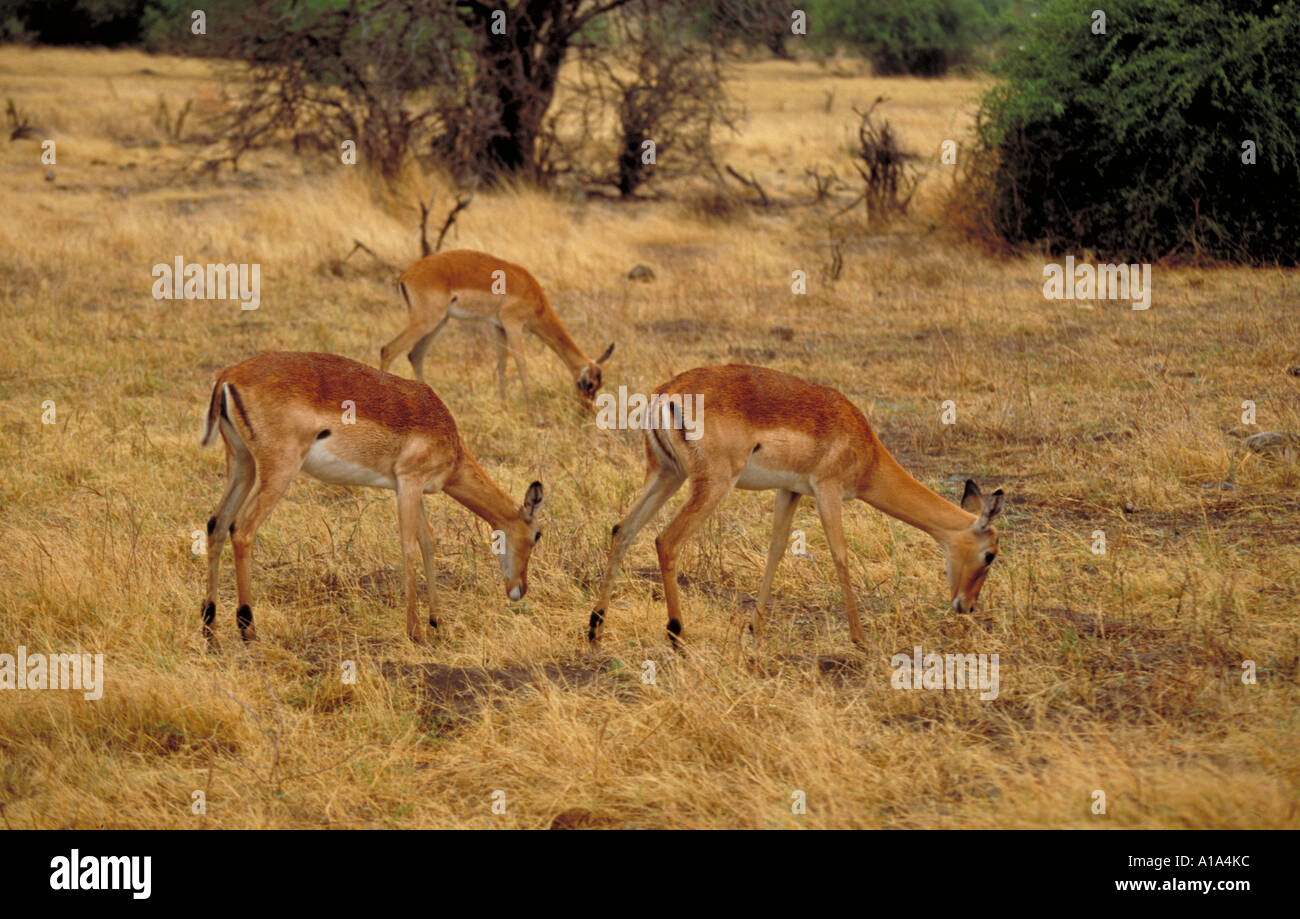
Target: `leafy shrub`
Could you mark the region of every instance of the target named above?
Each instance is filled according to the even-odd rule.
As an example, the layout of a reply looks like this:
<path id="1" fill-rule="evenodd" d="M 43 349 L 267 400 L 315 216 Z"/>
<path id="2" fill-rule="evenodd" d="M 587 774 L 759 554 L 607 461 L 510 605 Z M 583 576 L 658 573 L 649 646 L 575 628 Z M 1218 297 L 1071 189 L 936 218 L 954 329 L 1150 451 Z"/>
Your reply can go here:
<path id="1" fill-rule="evenodd" d="M 1051 250 L 1091 248 L 1100 255 L 1151 261 L 1175 255 L 1293 264 L 1300 260 L 1300 10 L 1294 0 L 1115 0 L 1106 5 L 1105 34 L 1093 34 L 1094 0 L 1048 0 L 1014 40 L 997 68 L 1005 80 L 985 95 L 979 115 L 973 175 L 992 230 L 1005 241 L 1043 243 Z M 1243 163 L 1245 142 L 1254 143 L 1256 164 Z"/>
<path id="2" fill-rule="evenodd" d="M 18 39 L 52 45 L 96 45 L 115 46 L 135 44 L 141 40 L 148 19 L 158 6 L 156 0 L 0 0 L 0 40 Z"/>
<path id="3" fill-rule="evenodd" d="M 842 44 L 867 56 L 878 73 L 883 75 L 906 74 L 940 77 L 952 67 L 970 62 L 977 47 L 992 33 L 994 22 L 987 6 L 979 0 L 807 0 L 810 37 L 819 45 Z"/>

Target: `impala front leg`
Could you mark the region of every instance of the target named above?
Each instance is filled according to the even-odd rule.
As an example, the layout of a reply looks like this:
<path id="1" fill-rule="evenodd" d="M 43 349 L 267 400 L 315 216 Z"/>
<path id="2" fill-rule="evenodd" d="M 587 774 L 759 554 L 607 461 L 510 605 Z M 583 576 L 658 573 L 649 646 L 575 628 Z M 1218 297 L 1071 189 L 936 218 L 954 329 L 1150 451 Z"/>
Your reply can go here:
<path id="1" fill-rule="evenodd" d="M 506 403 L 506 375 L 507 353 L 507 338 L 504 329 L 498 326 L 495 329 L 495 340 L 497 347 L 497 375 L 499 398 L 504 409 Z"/>
<path id="2" fill-rule="evenodd" d="M 428 598 L 430 609 L 428 619 L 429 626 L 435 630 L 439 628 L 439 623 L 436 612 L 437 608 L 435 593 L 435 583 L 433 561 L 434 544 L 431 531 L 421 505 L 419 512 L 419 526 L 420 547 L 423 558 Z"/>
<path id="3" fill-rule="evenodd" d="M 408 637 L 417 644 L 424 642 L 424 636 L 418 613 L 418 565 L 423 554 L 421 528 L 428 525 L 423 519 L 422 490 L 419 484 L 398 479 L 398 511 L 399 537 L 402 550 Z"/>
<path id="4" fill-rule="evenodd" d="M 819 514 L 840 582 L 844 599 L 846 615 L 850 626 L 852 640 L 860 647 L 865 646 L 865 637 L 860 622 L 847 561 L 847 553 L 842 528 L 841 516 L 842 504 L 842 489 L 837 486 L 829 486 L 824 490 L 818 488 L 816 497 Z"/>
<path id="5" fill-rule="evenodd" d="M 751 623 L 751 630 L 757 643 L 761 646 L 763 622 L 770 595 L 770 588 L 779 562 L 786 550 L 794 515 L 801 495 L 781 488 L 777 493 L 773 527 L 767 562 L 760 587 L 754 614 Z"/>
<path id="6" fill-rule="evenodd" d="M 524 395 L 525 409 L 528 414 L 532 413 L 530 390 L 525 361 L 523 331 L 521 327 L 509 324 L 504 330 L 506 344 L 512 354 L 519 373 Z"/>

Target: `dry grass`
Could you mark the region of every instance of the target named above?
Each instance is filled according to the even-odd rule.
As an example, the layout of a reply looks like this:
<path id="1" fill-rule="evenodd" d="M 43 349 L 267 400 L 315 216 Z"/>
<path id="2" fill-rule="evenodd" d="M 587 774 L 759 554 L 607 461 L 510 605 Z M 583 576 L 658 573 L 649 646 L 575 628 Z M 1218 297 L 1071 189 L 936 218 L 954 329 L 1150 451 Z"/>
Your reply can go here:
<path id="1" fill-rule="evenodd" d="M 1235 454 L 1242 400 L 1258 403 L 1259 429 L 1299 430 L 1300 280 L 1294 272 L 1159 268 L 1150 311 L 1044 301 L 1040 259 L 993 260 L 938 233 L 940 173 L 916 222 L 858 240 L 837 283 L 824 281 L 825 235 L 806 209 L 697 219 L 688 203 L 577 204 L 533 191 L 478 195 L 450 244 L 488 249 L 532 267 L 582 345 L 619 344 L 606 383 L 642 391 L 691 366 L 741 358 L 842 387 L 918 477 L 950 496 L 968 474 L 1010 493 L 999 560 L 974 621 L 945 613 L 941 554 L 924 536 L 863 506 L 845 520 L 870 648 L 853 651 L 815 511 L 799 510 L 812 555 L 783 561 L 762 669 L 737 663 L 731 652 L 758 585 L 770 522 L 771 494 L 735 494 L 683 558 L 689 654 L 675 658 L 662 640 L 664 612 L 648 533 L 630 557 L 598 660 L 580 641 L 612 525 L 638 490 L 642 454 L 634 433 L 601 431 L 575 413 L 560 364 L 530 342 L 540 424 L 497 405 L 490 350 L 465 326 L 444 334 L 430 358 L 429 375 L 490 472 L 514 495 L 536 475 L 549 493 L 527 601 L 510 609 L 481 523 L 445 497 L 429 500 L 448 637 L 429 649 L 405 641 L 393 495 L 298 481 L 261 531 L 253 570 L 260 645 L 237 644 L 228 555 L 219 618 L 225 650 L 205 654 L 198 624 L 204 565 L 190 549 L 222 490 L 222 456 L 196 444 L 214 371 L 262 349 L 329 350 L 372 363 L 405 316 L 383 275 L 330 269 L 358 237 L 397 265 L 416 256 L 410 215 L 381 207 L 357 171 L 256 153 L 240 178 L 165 180 L 187 159 L 153 120 L 158 101 L 195 99 L 194 132 L 221 96 L 201 64 L 132 54 L 0 49 L 0 86 L 59 142 L 56 182 L 45 182 L 36 140 L 0 143 L 0 461 L 0 650 L 103 652 L 107 689 L 98 703 L 57 692 L 0 695 L 0 813 L 6 826 L 755 827 L 1296 827 L 1300 763 L 1297 680 L 1300 559 L 1295 468 Z M 977 83 L 871 79 L 805 64 L 747 66 L 737 86 L 752 115 L 726 159 L 792 194 L 804 166 L 842 162 L 855 103 L 890 96 L 882 111 L 934 168 L 940 140 L 961 135 Z M 189 259 L 261 263 L 262 306 L 151 300 L 151 268 L 180 254 Z M 919 644 L 928 651 L 1000 654 L 1001 696 L 984 704 L 967 692 L 891 690 L 889 657 Z M 658 274 L 650 285 L 622 279 L 640 261 Z M 809 295 L 790 295 L 793 269 L 809 271 Z M 945 399 L 958 405 L 957 426 L 938 423 Z M 1090 813 L 1093 789 L 1107 792 L 1108 814 Z M 1241 684 L 1241 661 L 1256 662 L 1258 685 Z M 1107 532 L 1107 555 L 1088 551 L 1095 529 Z M 193 790 L 206 790 L 207 815 L 191 814 Z M 342 661 L 357 662 L 357 684 L 341 683 Z M 793 791 L 807 792 L 807 814 L 791 814 Z M 56 402 L 57 425 L 41 424 L 43 401 Z M 657 683 L 641 683 L 644 660 L 657 662 Z M 505 791 L 505 814 L 491 813 L 493 791 Z"/>

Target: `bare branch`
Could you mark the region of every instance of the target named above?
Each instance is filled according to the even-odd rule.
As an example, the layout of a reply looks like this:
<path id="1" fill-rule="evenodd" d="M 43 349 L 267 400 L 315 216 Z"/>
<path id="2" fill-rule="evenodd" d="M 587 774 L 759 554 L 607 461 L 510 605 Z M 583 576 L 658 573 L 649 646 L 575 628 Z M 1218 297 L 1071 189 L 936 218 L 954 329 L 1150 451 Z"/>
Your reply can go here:
<path id="1" fill-rule="evenodd" d="M 477 187 L 477 181 L 466 197 L 459 197 L 455 205 L 448 213 L 439 234 L 434 248 L 435 252 L 440 251 L 445 237 L 460 212 L 469 206 L 475 195 Z"/>
<path id="2" fill-rule="evenodd" d="M 729 163 L 725 168 L 727 172 L 743 185 L 756 191 L 760 198 L 760 204 L 765 207 L 769 206 L 770 202 L 767 195 L 755 177 L 751 174 L 750 178 L 745 177 L 735 170 Z"/>
<path id="3" fill-rule="evenodd" d="M 378 256 L 375 252 L 362 242 L 354 238 L 354 247 L 341 262 L 346 263 L 356 251 L 361 250 L 367 253 L 379 264 L 394 273 L 398 272 L 397 267 Z"/>

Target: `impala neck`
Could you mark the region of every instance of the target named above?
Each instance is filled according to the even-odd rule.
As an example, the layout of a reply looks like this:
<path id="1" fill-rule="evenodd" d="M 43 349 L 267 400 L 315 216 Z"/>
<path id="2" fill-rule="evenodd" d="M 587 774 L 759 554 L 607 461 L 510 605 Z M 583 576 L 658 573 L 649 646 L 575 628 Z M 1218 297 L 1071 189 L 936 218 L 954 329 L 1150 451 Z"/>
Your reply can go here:
<path id="1" fill-rule="evenodd" d="M 576 377 L 581 368 L 591 361 L 571 337 L 548 303 L 534 329 L 535 334 L 565 363 L 571 373 Z"/>
<path id="2" fill-rule="evenodd" d="M 876 462 L 871 468 L 868 480 L 857 496 L 883 512 L 925 532 L 945 546 L 956 534 L 970 528 L 976 517 L 923 485 L 907 472 L 877 440 L 876 445 Z"/>
<path id="3" fill-rule="evenodd" d="M 518 508 L 511 498 L 490 479 L 469 451 L 462 445 L 463 456 L 459 467 L 443 487 L 445 493 L 477 515 L 495 529 L 503 529 L 506 523 L 519 519 Z"/>

